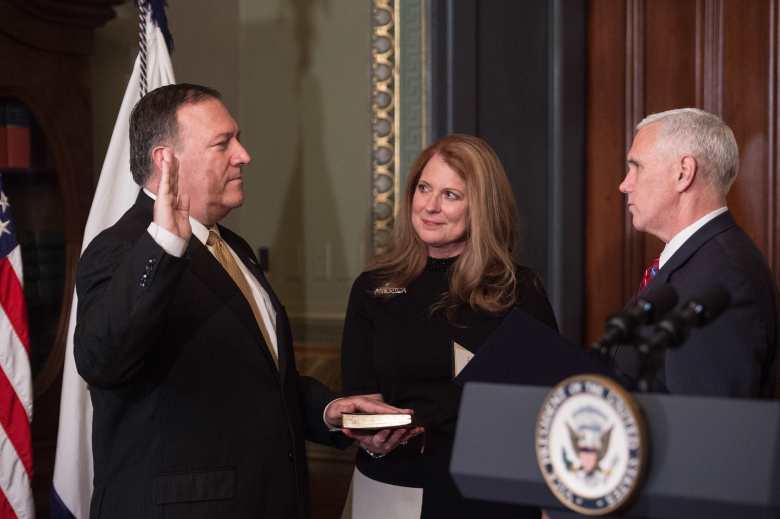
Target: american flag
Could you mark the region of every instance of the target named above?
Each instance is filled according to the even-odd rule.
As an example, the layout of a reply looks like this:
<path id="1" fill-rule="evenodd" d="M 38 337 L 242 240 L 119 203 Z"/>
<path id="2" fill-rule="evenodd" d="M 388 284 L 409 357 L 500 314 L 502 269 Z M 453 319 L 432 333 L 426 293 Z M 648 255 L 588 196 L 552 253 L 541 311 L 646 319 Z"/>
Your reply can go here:
<path id="1" fill-rule="evenodd" d="M 0 308 L 0 413 L 0 519 L 31 519 L 35 517 L 31 486 L 33 463 L 30 427 L 33 408 L 32 380 L 29 358 L 29 339 L 27 315 L 22 284 L 22 262 L 20 248 L 17 242 L 9 202 L 3 189 L 2 178 L 0 174 Z"/>

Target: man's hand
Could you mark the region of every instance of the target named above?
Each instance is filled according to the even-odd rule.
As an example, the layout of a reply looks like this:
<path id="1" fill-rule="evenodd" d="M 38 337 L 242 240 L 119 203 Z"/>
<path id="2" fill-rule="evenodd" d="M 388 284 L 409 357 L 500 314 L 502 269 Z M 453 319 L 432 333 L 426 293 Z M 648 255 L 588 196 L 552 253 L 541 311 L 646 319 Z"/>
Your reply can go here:
<path id="1" fill-rule="evenodd" d="M 187 241 L 191 237 L 192 231 L 189 221 L 189 198 L 187 194 L 180 192 L 178 180 L 178 161 L 170 149 L 164 149 L 161 167 L 161 175 L 155 203 L 153 220 L 159 226 Z"/>
<path id="2" fill-rule="evenodd" d="M 416 427 L 412 428 L 387 429 L 367 431 L 362 431 L 351 429 L 341 429 L 344 435 L 357 441 L 363 448 L 376 455 L 385 455 L 401 444 L 405 444 L 409 439 L 423 432 L 424 427 Z M 379 394 L 341 398 L 330 403 L 326 412 L 326 421 L 332 425 L 340 425 L 342 413 L 372 413 L 377 414 L 384 413 L 388 414 L 413 413 L 411 409 L 402 409 L 391 406 L 383 402 Z"/>

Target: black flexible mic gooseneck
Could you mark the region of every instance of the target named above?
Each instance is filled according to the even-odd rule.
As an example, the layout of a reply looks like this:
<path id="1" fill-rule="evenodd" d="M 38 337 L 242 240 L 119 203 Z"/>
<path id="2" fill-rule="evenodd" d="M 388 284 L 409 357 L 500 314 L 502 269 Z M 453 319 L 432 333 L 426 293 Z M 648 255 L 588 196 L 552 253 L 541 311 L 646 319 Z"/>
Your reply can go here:
<path id="1" fill-rule="evenodd" d="M 697 297 L 692 298 L 689 302 L 665 317 L 658 323 L 654 331 L 648 340 L 641 344 L 639 348 L 641 352 L 645 353 L 658 348 L 675 348 L 680 346 L 686 338 L 689 330 L 694 327 L 699 327 L 711 321 L 727 308 L 730 302 L 729 293 L 723 288 L 719 286 Z"/>
<path id="2" fill-rule="evenodd" d="M 678 303 L 678 297 L 676 291 L 669 285 L 663 284 L 648 290 L 632 305 L 623 311 L 613 315 L 606 321 L 604 334 L 591 347 L 605 355 L 613 345 L 625 343 L 632 338 L 635 328 L 641 325 L 650 324 L 657 320 Z"/>

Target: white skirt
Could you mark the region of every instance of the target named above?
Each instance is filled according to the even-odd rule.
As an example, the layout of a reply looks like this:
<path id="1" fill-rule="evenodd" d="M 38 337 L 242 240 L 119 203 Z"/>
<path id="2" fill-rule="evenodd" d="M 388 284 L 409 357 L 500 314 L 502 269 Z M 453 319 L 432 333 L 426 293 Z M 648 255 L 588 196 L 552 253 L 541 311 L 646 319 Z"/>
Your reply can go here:
<path id="1" fill-rule="evenodd" d="M 379 482 L 367 477 L 355 468 L 348 495 L 342 515 L 342 519 L 419 519 L 421 513 L 423 492 L 422 488 L 406 487 Z"/>

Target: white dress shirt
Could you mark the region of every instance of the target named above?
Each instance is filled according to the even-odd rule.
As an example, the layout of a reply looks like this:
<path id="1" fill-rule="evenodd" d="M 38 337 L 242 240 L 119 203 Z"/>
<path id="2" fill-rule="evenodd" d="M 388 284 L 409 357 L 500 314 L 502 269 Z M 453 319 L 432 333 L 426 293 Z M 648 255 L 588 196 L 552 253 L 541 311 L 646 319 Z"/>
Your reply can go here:
<path id="1" fill-rule="evenodd" d="M 675 235 L 665 246 L 659 258 L 659 270 L 692 235 L 707 223 L 716 217 L 728 210 L 728 208 L 724 206 L 707 214 L 688 226 Z"/>

